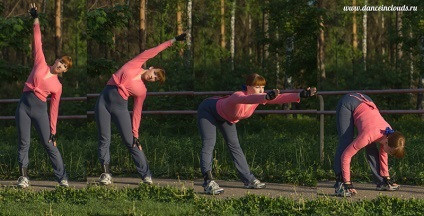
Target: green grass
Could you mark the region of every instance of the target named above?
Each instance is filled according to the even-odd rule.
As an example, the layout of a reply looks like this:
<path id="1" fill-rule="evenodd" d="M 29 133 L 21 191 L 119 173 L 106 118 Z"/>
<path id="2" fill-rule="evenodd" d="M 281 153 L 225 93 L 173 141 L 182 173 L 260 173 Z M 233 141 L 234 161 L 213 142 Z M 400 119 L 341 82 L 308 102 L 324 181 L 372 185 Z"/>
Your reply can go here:
<path id="1" fill-rule="evenodd" d="M 271 198 L 266 196 L 249 195 L 239 198 L 218 199 L 212 196 L 204 197 L 196 195 L 192 189 L 180 189 L 173 187 L 164 187 L 140 185 L 136 188 L 126 188 L 120 189 L 94 186 L 82 189 L 60 188 L 50 191 L 37 192 L 29 190 L 22 190 L 11 188 L 0 188 L 0 215 L 424 215 L 424 199 L 404 199 L 381 196 L 372 200 L 362 200 L 353 202 L 348 199 L 322 197 L 312 200 L 299 199 L 295 200 L 284 197 Z"/>
<path id="2" fill-rule="evenodd" d="M 139 188 L 131 189 L 119 189 L 95 187 L 77 190 L 73 189 L 56 188 L 54 191 L 45 191 L 37 192 L 29 190 L 22 190 L 10 188 L 8 189 L 0 189 L 0 215 L 187 215 L 192 213 L 188 212 L 193 209 L 192 204 L 184 202 L 180 202 L 178 197 L 174 197 L 169 193 L 178 193 L 178 196 L 184 197 L 184 193 L 190 194 L 186 197 L 193 196 L 193 192 L 189 193 L 173 188 L 167 187 L 163 188 L 155 187 L 146 187 L 140 186 Z M 163 198 L 154 198 L 161 194 Z"/>
<path id="3" fill-rule="evenodd" d="M 95 199 L 90 199 L 85 205 L 81 205 L 66 203 L 60 203 L 30 202 L 22 204 L 18 203 L 8 203 L 7 210 L 3 210 L 0 214 L 9 215 L 190 215 L 191 206 L 187 204 L 164 203 L 160 203 L 150 200 L 136 201 L 124 200 L 114 201 Z"/>
<path id="4" fill-rule="evenodd" d="M 240 121 L 237 126 L 240 143 L 253 173 L 260 179 L 267 182 L 290 183 L 302 185 L 315 185 L 318 180 L 334 179 L 332 168 L 337 139 L 334 116 L 327 116 L 325 128 L 325 159 L 322 165 L 319 160 L 319 130 L 318 120 L 313 116 L 298 115 L 298 120 L 288 116 L 267 115 L 255 115 L 248 119 Z M 187 179 L 200 178 L 199 158 L 201 143 L 194 116 L 144 116 L 140 131 L 140 140 L 155 178 L 159 177 Z M 83 180 L 88 176 L 97 176 L 102 172 L 97 157 L 97 131 L 94 122 L 62 120 L 58 123 L 58 144 L 66 165 L 71 180 Z M 405 115 L 400 118 L 387 117 L 387 121 L 396 129 L 403 132 L 407 140 L 406 149 L 407 153 L 405 158 L 400 160 L 389 157 L 390 174 L 396 181 L 403 184 L 424 185 L 424 148 L 422 148 L 424 121 L 412 115 Z M 12 122 L 10 126 L 0 127 L 0 179 L 16 179 L 18 175 L 16 129 Z M 115 128 L 113 128 L 111 149 L 111 169 L 114 176 L 138 176 L 131 158 Z M 31 179 L 54 179 L 53 172 L 48 158 L 34 130 L 30 151 L 30 166 L 29 171 Z M 227 147 L 222 137 L 219 133 L 214 153 L 214 174 L 218 179 L 239 180 Z M 360 151 L 352 160 L 352 181 L 371 181 L 370 171 L 366 161 L 364 151 Z"/>

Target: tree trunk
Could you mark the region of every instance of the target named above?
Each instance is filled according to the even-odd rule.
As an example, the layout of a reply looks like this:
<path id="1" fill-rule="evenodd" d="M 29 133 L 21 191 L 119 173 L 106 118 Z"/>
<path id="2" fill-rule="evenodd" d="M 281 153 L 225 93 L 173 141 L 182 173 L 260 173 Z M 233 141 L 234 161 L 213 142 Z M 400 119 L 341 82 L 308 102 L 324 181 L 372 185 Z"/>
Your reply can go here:
<path id="1" fill-rule="evenodd" d="M 291 67 L 292 61 L 292 56 L 294 48 L 294 36 L 289 36 L 291 37 L 287 37 L 285 42 L 286 50 L 285 48 L 286 58 L 286 64 L 284 76 L 284 81 L 283 85 L 284 89 L 292 89 L 292 84 L 291 79 L 289 76 L 289 71 Z M 285 110 L 296 109 L 294 110 L 299 109 L 299 103 L 285 103 L 287 104 L 283 104 L 283 109 Z M 297 114 L 293 114 L 293 118 L 297 118 Z M 277 60 L 278 62 L 278 57 Z"/>
<path id="2" fill-rule="evenodd" d="M 356 11 L 353 11 L 353 18 L 352 22 L 353 20 L 352 33 L 352 44 L 354 52 L 356 49 L 357 51 L 358 46 L 357 29 L 357 28 Z M 353 6 L 356 6 L 356 0 L 353 0 Z"/>
<path id="3" fill-rule="evenodd" d="M 294 52 L 294 36 L 291 36 L 286 39 L 286 70 L 284 76 L 284 85 L 285 89 L 292 89 L 292 86 L 291 79 L 288 74 L 290 67 L 291 69 L 293 50 Z"/>
<path id="4" fill-rule="evenodd" d="M 112 49 L 109 48 L 110 56 L 114 59 L 116 59 L 117 58 L 116 53 L 117 55 L 116 48 L 116 31 L 115 27 L 112 31 Z M 117 1 L 119 2 L 111 1 L 111 7 L 113 8 L 122 1 L 120 0 Z"/>
<path id="5" fill-rule="evenodd" d="M 235 50 L 235 16 L 236 4 L 236 0 L 233 0 L 231 15 L 231 36 L 230 43 L 231 63 L 231 71 L 234 72 L 235 68 L 234 64 Z"/>
<path id="6" fill-rule="evenodd" d="M 144 51 L 146 48 L 146 0 L 139 0 L 139 9 L 140 7 L 139 13 L 140 17 L 139 18 L 139 51 L 140 53 Z"/>
<path id="7" fill-rule="evenodd" d="M 352 64 L 352 78 L 353 78 L 352 82 L 355 83 L 356 72 L 356 68 L 358 47 L 358 43 L 357 28 L 357 22 L 356 11 L 353 11 L 353 18 L 352 23 L 353 21 L 352 30 L 352 60 L 351 58 Z M 353 0 L 352 4 L 354 5 L 352 6 L 356 6 L 356 0 Z"/>
<path id="8" fill-rule="evenodd" d="M 253 51 L 252 46 L 253 46 L 251 37 L 252 27 L 252 18 L 249 12 L 248 17 L 248 36 L 249 56 L 251 62 L 252 60 Z"/>
<path id="9" fill-rule="evenodd" d="M 222 50 L 223 48 L 224 50 L 226 46 L 225 29 L 225 0 L 221 0 L 221 40 L 220 42 Z"/>
<path id="10" fill-rule="evenodd" d="M 389 62 L 392 69 L 394 67 L 392 66 L 396 64 L 396 44 L 396 43 L 392 42 L 395 41 L 389 37 L 388 42 L 388 52 Z M 396 31 L 397 30 L 393 30 L 393 26 L 397 27 L 393 24 L 393 22 L 392 17 L 389 15 L 387 20 L 388 22 L 387 26 L 389 27 L 388 32 Z"/>
<path id="11" fill-rule="evenodd" d="M 186 40 L 187 44 L 187 54 L 188 56 L 186 58 L 186 67 L 191 69 L 192 71 L 192 77 L 194 81 L 195 79 L 195 72 L 193 68 L 192 53 L 193 48 L 192 47 L 192 39 L 191 35 L 192 27 L 192 0 L 188 0 L 187 5 L 187 36 Z"/>
<path id="12" fill-rule="evenodd" d="M 130 40 L 128 40 L 129 35 L 133 35 L 130 33 L 130 29 L 134 28 L 132 26 L 132 20 L 133 22 L 132 18 L 129 18 L 127 22 L 127 32 L 125 32 L 125 38 L 122 39 L 126 42 L 127 56 L 129 55 L 132 56 L 132 45 Z M 130 7 L 130 0 L 128 0 L 126 3 L 127 6 Z"/>
<path id="13" fill-rule="evenodd" d="M 181 2 L 179 1 L 177 1 L 177 18 L 176 16 L 177 22 L 177 35 L 179 35 L 183 33 L 182 16 L 182 9 Z"/>
<path id="14" fill-rule="evenodd" d="M 279 48 L 276 48 L 275 59 L 276 57 L 276 66 L 275 75 L 276 79 L 275 88 L 279 89 L 280 72 L 280 63 Z M 278 27 L 275 28 L 277 28 L 275 36 L 275 38 L 278 42 L 280 39 L 279 34 Z"/>
<path id="15" fill-rule="evenodd" d="M 324 21 L 322 15 L 320 15 L 319 19 L 319 23 L 320 27 L 318 39 L 317 44 L 318 51 L 317 54 L 317 58 L 319 77 L 319 83 L 324 80 L 326 79 L 325 64 L 325 56 L 324 47 L 325 43 L 324 26 L 325 28 Z M 322 8 L 323 6 L 323 0 L 318 0 L 318 8 Z"/>
<path id="16" fill-rule="evenodd" d="M 380 33 L 383 34 L 384 34 L 385 30 L 385 18 L 384 13 L 381 13 L 381 29 Z M 383 63 L 384 63 L 386 58 L 384 58 L 385 53 L 386 55 L 385 45 L 382 41 L 381 46 L 381 54 L 383 57 Z"/>
<path id="17" fill-rule="evenodd" d="M 401 72 L 400 70 L 402 57 L 403 57 L 402 45 L 404 45 L 400 42 L 396 44 L 396 61 L 395 59 L 396 65 L 396 71 Z M 402 33 L 402 12 L 400 11 L 396 11 L 396 30 L 398 38 L 402 38 L 403 34 Z"/>
<path id="18" fill-rule="evenodd" d="M 62 44 L 61 29 L 61 0 L 55 0 L 55 55 L 56 59 L 60 57 L 62 48 Z"/>
<path id="19" fill-rule="evenodd" d="M 47 0 L 43 0 L 42 5 L 43 5 L 42 9 L 42 13 L 45 13 L 46 4 Z"/>
<path id="20" fill-rule="evenodd" d="M 364 11 L 363 20 L 363 44 L 362 48 L 363 52 L 363 67 L 365 73 L 367 70 L 367 61 L 366 63 L 367 57 L 367 11 Z M 367 5 L 368 0 L 365 0 L 365 5 Z"/>
<path id="21" fill-rule="evenodd" d="M 264 46 L 263 55 L 263 59 L 262 64 L 264 65 L 266 60 L 268 59 L 269 55 L 269 46 L 268 42 L 269 36 L 269 12 L 265 10 L 263 14 L 263 27 L 264 37 L 266 41 Z M 269 4 L 269 1 L 267 0 L 265 2 L 265 4 Z"/>
<path id="22" fill-rule="evenodd" d="M 224 64 L 225 62 L 224 56 L 224 52 L 226 47 L 226 43 L 225 28 L 225 0 L 221 0 L 221 21 L 220 25 L 221 23 L 220 42 L 221 47 L 220 54 L 220 69 L 221 75 L 224 71 L 224 68 L 226 68 Z"/>
<path id="23" fill-rule="evenodd" d="M 177 23 L 177 35 L 179 35 L 183 33 L 183 29 L 182 16 L 182 9 L 183 11 L 181 4 L 181 2 L 179 1 L 177 1 L 177 12 L 176 16 L 177 15 L 176 19 Z M 182 49 L 179 51 L 179 55 L 182 56 L 183 56 L 184 52 L 184 50 Z"/>

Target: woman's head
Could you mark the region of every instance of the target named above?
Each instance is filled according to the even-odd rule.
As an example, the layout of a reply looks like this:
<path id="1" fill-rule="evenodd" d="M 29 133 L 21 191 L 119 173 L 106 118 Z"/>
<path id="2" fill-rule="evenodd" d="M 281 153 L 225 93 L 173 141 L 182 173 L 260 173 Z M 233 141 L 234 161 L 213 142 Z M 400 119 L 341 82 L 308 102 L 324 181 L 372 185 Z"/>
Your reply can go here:
<path id="1" fill-rule="evenodd" d="M 154 82 L 159 81 L 161 84 L 165 82 L 166 78 L 165 70 L 161 68 L 157 68 L 151 67 L 149 69 L 145 71 L 142 75 L 142 79 L 149 82 Z"/>
<path id="2" fill-rule="evenodd" d="M 387 153 L 391 154 L 392 155 L 397 158 L 403 158 L 405 153 L 404 154 L 405 139 L 404 135 L 398 131 L 395 131 L 395 132 L 387 136 L 387 146 L 390 147 L 390 148 Z"/>
<path id="3" fill-rule="evenodd" d="M 63 56 L 55 61 L 54 65 L 52 67 L 52 73 L 57 74 L 61 74 L 67 72 L 72 66 L 72 58 L 69 56 Z"/>
<path id="4" fill-rule="evenodd" d="M 265 78 L 258 74 L 254 73 L 250 75 L 249 75 L 246 80 L 247 94 L 257 94 L 264 93 L 264 88 L 266 84 L 266 82 Z"/>

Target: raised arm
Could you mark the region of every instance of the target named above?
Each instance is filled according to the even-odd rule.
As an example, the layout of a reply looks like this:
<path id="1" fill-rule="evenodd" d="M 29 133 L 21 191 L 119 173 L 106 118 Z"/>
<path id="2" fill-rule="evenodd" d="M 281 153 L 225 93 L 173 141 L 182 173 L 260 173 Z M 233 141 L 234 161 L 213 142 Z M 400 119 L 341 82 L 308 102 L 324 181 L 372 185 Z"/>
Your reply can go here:
<path id="1" fill-rule="evenodd" d="M 126 65 L 130 64 L 132 65 L 136 65 L 139 67 L 140 67 L 148 60 L 154 57 L 164 50 L 170 46 L 176 41 L 184 41 L 186 38 L 186 34 L 184 33 L 155 47 L 144 51 L 128 62 L 127 61 Z"/>
<path id="2" fill-rule="evenodd" d="M 31 3 L 33 4 L 30 4 L 30 8 L 29 12 L 33 19 L 34 19 L 33 26 L 33 38 L 34 36 L 33 47 L 34 65 L 38 64 L 39 63 L 45 62 L 45 57 L 43 52 L 42 47 L 41 33 L 39 20 L 38 15 L 37 8 L 35 5 L 35 3 Z"/>

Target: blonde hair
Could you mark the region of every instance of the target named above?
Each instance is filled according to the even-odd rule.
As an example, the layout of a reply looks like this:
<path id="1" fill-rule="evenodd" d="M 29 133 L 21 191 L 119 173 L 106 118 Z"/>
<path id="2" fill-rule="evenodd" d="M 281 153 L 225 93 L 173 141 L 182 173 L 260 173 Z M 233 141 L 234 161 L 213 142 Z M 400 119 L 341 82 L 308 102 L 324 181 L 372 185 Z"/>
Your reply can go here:
<path id="1" fill-rule="evenodd" d="M 254 74 L 249 75 L 246 80 L 246 85 L 249 86 L 264 86 L 266 85 L 266 81 L 265 78 L 258 74 L 256 73 L 252 73 Z"/>
<path id="2" fill-rule="evenodd" d="M 390 154 L 397 158 L 403 158 L 405 153 L 404 150 L 405 143 L 405 139 L 404 135 L 400 132 L 399 131 L 395 131 L 394 133 L 389 135 L 388 138 L 388 146 L 393 149 L 392 154 Z"/>

